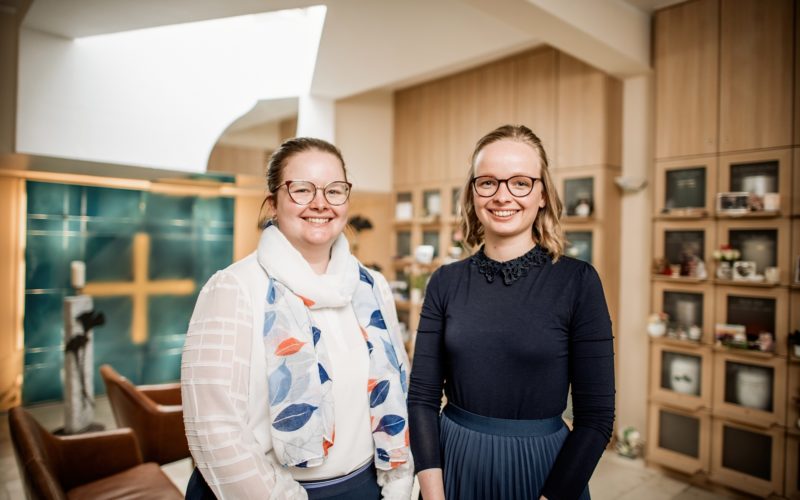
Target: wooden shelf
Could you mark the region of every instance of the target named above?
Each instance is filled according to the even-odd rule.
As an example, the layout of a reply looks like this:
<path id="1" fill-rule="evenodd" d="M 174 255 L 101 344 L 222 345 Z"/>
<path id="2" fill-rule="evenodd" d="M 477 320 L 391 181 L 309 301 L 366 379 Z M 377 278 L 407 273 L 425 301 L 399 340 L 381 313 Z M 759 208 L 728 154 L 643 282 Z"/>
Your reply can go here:
<path id="1" fill-rule="evenodd" d="M 685 347 L 694 348 L 707 347 L 711 344 L 705 344 L 701 342 L 697 341 L 689 340 L 682 340 L 677 338 L 664 336 L 660 337 L 654 337 L 650 337 L 652 343 L 665 345 L 677 347 Z"/>
<path id="2" fill-rule="evenodd" d="M 763 281 L 756 281 L 734 280 L 726 280 L 717 278 L 712 281 L 717 285 L 728 286 L 746 287 L 769 288 L 776 288 L 782 285 L 779 283 L 770 283 Z"/>
<path id="3" fill-rule="evenodd" d="M 596 221 L 594 215 L 584 216 L 577 216 L 575 215 L 567 216 L 566 215 L 561 217 L 561 222 L 565 224 L 574 223 L 584 223 Z"/>
<path id="4" fill-rule="evenodd" d="M 657 215 L 654 219 L 659 220 L 696 220 L 710 217 L 708 211 L 704 209 L 683 209 L 681 210 L 672 210 L 667 212 L 663 212 Z"/>
<path id="5" fill-rule="evenodd" d="M 754 219 L 777 218 L 781 216 L 781 211 L 756 211 L 758 212 L 734 213 L 729 213 L 731 214 L 717 212 L 714 216 L 718 219 Z"/>
<path id="6" fill-rule="evenodd" d="M 713 349 L 716 352 L 741 355 L 761 359 L 785 358 L 773 352 L 765 352 L 757 350 L 746 349 L 730 347 L 718 344 L 714 344 Z"/>
<path id="7" fill-rule="evenodd" d="M 710 279 L 706 278 L 704 279 L 688 277 L 684 276 L 674 277 L 671 275 L 652 274 L 652 280 L 670 282 L 684 284 L 693 284 L 708 283 Z"/>

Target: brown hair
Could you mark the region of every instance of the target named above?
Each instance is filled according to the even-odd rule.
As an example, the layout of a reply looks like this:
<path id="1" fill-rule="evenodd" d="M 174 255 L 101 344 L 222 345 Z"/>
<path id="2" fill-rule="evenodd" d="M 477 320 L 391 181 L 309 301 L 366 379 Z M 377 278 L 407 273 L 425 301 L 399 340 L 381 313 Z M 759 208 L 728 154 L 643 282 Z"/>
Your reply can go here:
<path id="1" fill-rule="evenodd" d="M 504 125 L 485 135 L 477 142 L 471 158 L 471 162 L 466 181 L 462 189 L 461 198 L 461 218 L 459 224 L 465 246 L 470 253 L 484 242 L 484 228 L 477 217 L 472 189 L 476 159 L 480 152 L 488 145 L 506 139 L 528 144 L 538 153 L 541 161 L 541 176 L 545 206 L 539 210 L 532 228 L 534 240 L 550 254 L 555 263 L 564 252 L 565 240 L 559 218 L 562 211 L 562 204 L 549 171 L 547 156 L 540 139 L 525 125 Z"/>
<path id="2" fill-rule="evenodd" d="M 336 157 L 341 164 L 344 175 L 347 181 L 347 172 L 342 154 L 338 148 L 325 140 L 308 137 L 297 137 L 286 140 L 272 153 L 268 162 L 266 174 L 268 193 L 262 203 L 259 216 L 259 227 L 263 229 L 269 219 L 263 211 L 283 183 L 283 170 L 292 157 L 303 152 L 316 151 L 330 154 Z"/>

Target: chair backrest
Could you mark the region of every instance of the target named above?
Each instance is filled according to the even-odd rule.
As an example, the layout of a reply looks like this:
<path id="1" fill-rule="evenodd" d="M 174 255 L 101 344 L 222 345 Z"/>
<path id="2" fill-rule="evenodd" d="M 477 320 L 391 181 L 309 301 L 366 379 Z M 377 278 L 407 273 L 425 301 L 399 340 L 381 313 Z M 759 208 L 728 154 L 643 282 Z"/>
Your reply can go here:
<path id="1" fill-rule="evenodd" d="M 36 500 L 67 499 L 60 478 L 61 466 L 55 438 L 46 430 L 26 411 L 21 407 L 14 407 L 8 411 L 9 427 L 15 453 L 21 476 L 28 498 Z"/>
<path id="2" fill-rule="evenodd" d="M 118 427 L 131 427 L 138 436 L 145 431 L 146 421 L 143 417 L 144 412 L 156 413 L 157 409 L 157 404 L 149 398 L 142 394 L 128 379 L 121 375 L 108 364 L 102 364 L 99 370 L 104 382 L 114 417 Z"/>

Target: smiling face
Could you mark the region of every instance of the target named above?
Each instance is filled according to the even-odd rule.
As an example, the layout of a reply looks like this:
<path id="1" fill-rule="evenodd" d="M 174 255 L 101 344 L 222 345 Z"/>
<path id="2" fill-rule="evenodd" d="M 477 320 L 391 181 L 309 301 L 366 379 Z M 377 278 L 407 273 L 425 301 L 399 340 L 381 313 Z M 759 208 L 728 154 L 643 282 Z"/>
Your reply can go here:
<path id="1" fill-rule="evenodd" d="M 285 186 L 281 186 L 271 197 L 270 201 L 278 227 L 289 242 L 309 260 L 310 256 L 330 251 L 332 244 L 343 230 L 346 224 L 349 201 L 342 205 L 334 206 L 327 202 L 321 189 L 316 192 L 312 201 L 306 205 L 299 205 L 292 200 Z M 313 149 L 295 154 L 288 158 L 281 172 L 281 184 L 287 181 L 309 181 L 320 188 L 334 181 L 346 181 L 344 170 L 342 164 L 337 157 L 330 153 Z"/>
<path id="2" fill-rule="evenodd" d="M 546 207 L 543 195 L 543 182 L 537 179 L 530 194 L 522 197 L 512 196 L 507 183 L 500 183 L 496 193 L 488 197 L 479 196 L 473 188 L 472 194 L 477 218 L 484 228 L 484 237 L 487 245 L 519 245 L 520 249 L 533 247 L 534 239 L 532 228 L 540 208 Z M 499 179 L 508 179 L 515 176 L 541 178 L 541 160 L 536 150 L 526 143 L 510 139 L 503 139 L 487 145 L 475 156 L 474 177 L 489 176 Z"/>

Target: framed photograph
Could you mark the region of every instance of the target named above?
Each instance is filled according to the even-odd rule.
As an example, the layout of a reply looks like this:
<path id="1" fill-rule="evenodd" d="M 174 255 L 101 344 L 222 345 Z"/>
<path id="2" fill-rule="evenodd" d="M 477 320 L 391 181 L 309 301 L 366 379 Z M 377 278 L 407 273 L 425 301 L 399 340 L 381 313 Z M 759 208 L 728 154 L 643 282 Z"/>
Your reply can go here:
<path id="1" fill-rule="evenodd" d="M 716 212 L 723 214 L 729 214 L 733 215 L 738 214 L 744 214 L 749 212 L 749 203 L 750 193 L 742 191 L 740 192 L 725 192 L 717 194 Z"/>
<path id="2" fill-rule="evenodd" d="M 733 265 L 732 277 L 734 281 L 752 281 L 756 275 L 757 265 L 755 261 L 735 261 Z"/>

